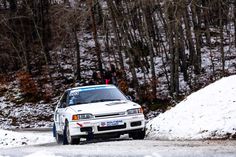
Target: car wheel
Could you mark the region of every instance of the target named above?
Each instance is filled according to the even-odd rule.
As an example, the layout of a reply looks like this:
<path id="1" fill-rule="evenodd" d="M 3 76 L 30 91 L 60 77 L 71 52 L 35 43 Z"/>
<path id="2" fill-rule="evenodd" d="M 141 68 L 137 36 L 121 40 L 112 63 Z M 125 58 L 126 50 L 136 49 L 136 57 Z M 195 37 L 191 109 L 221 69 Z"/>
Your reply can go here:
<path id="1" fill-rule="evenodd" d="M 63 142 L 63 136 L 57 133 L 56 126 L 54 122 L 53 127 L 53 135 L 55 138 L 57 143 L 60 144 Z"/>
<path id="2" fill-rule="evenodd" d="M 68 128 L 67 124 L 68 126 L 67 122 L 64 127 L 63 134 L 63 145 L 67 145 L 68 143 L 68 142 L 67 135 L 68 137 L 67 132 L 67 126 Z"/>
<path id="3" fill-rule="evenodd" d="M 129 133 L 129 137 L 133 138 L 134 139 L 144 139 L 145 137 L 145 131 L 137 131 L 139 132 L 135 132 Z"/>
<path id="4" fill-rule="evenodd" d="M 71 144 L 79 144 L 80 140 L 80 138 L 78 137 L 71 137 L 69 127 L 68 121 L 67 123 L 66 121 L 63 133 L 63 143 L 64 145 Z"/>
<path id="5" fill-rule="evenodd" d="M 53 124 L 53 129 L 52 127 L 53 137 L 56 137 L 56 126 L 54 122 Z"/>
<path id="6" fill-rule="evenodd" d="M 60 144 L 63 142 L 63 136 L 57 133 L 56 132 L 56 136 L 55 139 L 56 137 L 56 141 L 59 145 Z"/>

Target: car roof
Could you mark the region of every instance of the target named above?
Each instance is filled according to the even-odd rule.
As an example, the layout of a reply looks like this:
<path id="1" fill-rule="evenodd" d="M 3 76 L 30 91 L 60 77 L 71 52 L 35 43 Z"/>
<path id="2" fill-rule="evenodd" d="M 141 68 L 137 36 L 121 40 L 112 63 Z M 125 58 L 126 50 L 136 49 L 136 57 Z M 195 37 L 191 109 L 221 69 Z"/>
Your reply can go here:
<path id="1" fill-rule="evenodd" d="M 65 91 L 68 91 L 80 89 L 87 88 L 102 87 L 115 87 L 115 85 L 109 84 L 110 85 L 104 84 L 100 84 L 102 85 L 89 85 L 76 87 L 70 88 Z"/>

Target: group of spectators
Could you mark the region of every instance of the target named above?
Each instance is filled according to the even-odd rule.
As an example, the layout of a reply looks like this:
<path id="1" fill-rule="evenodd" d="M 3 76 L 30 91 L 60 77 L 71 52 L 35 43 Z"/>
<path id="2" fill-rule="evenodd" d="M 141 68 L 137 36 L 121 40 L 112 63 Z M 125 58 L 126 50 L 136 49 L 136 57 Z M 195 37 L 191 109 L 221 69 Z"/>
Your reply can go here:
<path id="1" fill-rule="evenodd" d="M 109 68 L 107 68 L 101 72 L 102 71 L 94 71 L 90 79 L 86 80 L 80 80 L 77 82 L 76 82 L 75 86 L 95 85 L 104 84 L 112 84 L 118 87 L 123 93 L 132 97 L 133 98 L 135 94 L 134 93 L 130 93 L 129 88 L 129 86 L 126 79 L 125 80 L 124 74 L 122 71 L 122 70 L 116 68 L 115 65 L 111 64 Z"/>
<path id="2" fill-rule="evenodd" d="M 114 66 L 116 65 L 111 64 L 110 67 L 102 71 L 102 74 L 101 71 L 94 71 L 91 78 L 88 80 L 79 82 L 79 85 L 89 85 L 106 84 L 113 84 L 117 86 L 118 86 L 117 71 L 116 67 Z"/>

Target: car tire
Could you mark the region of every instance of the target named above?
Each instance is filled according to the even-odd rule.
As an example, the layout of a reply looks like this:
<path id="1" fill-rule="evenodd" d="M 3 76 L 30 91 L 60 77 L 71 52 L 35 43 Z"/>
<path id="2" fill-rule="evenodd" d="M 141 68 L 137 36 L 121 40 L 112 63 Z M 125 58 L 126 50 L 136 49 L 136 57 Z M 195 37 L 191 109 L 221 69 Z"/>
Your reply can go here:
<path id="1" fill-rule="evenodd" d="M 129 133 L 129 137 L 133 138 L 134 139 L 144 139 L 145 137 L 145 130 L 143 131 L 141 131 Z"/>
<path id="2" fill-rule="evenodd" d="M 56 141 L 58 144 L 62 144 L 63 142 L 63 135 L 61 135 L 57 133 L 56 134 L 56 135 L 55 139 L 56 137 Z"/>
<path id="3" fill-rule="evenodd" d="M 56 137 L 56 127 L 54 122 L 53 124 L 53 129 L 52 127 L 53 137 L 57 138 Z"/>
<path id="4" fill-rule="evenodd" d="M 63 136 L 63 145 L 72 144 L 79 144 L 80 142 L 80 138 L 78 137 L 71 137 L 70 134 L 69 126 L 68 122 L 66 122 L 64 127 Z"/>
<path id="5" fill-rule="evenodd" d="M 53 135 L 55 138 L 57 143 L 60 144 L 63 142 L 63 135 L 58 134 L 57 132 L 55 122 L 53 125 Z"/>
<path id="6" fill-rule="evenodd" d="M 68 144 L 67 135 L 67 131 L 66 133 L 67 127 L 67 123 L 64 127 L 63 134 L 63 145 L 67 145 Z"/>

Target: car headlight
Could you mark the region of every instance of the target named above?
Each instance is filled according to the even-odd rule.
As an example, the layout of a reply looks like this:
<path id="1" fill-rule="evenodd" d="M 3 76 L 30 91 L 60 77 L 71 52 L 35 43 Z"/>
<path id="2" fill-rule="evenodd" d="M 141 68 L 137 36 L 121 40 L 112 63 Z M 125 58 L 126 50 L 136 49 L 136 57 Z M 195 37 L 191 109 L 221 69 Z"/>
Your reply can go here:
<path id="1" fill-rule="evenodd" d="M 134 108 L 136 109 L 131 109 L 127 110 L 127 114 L 136 114 L 143 113 L 143 112 L 142 108 Z"/>
<path id="2" fill-rule="evenodd" d="M 75 114 L 77 115 L 72 115 L 72 120 L 79 120 L 92 119 L 94 118 L 94 115 L 90 114 Z"/>

